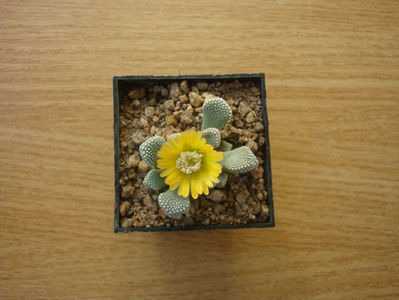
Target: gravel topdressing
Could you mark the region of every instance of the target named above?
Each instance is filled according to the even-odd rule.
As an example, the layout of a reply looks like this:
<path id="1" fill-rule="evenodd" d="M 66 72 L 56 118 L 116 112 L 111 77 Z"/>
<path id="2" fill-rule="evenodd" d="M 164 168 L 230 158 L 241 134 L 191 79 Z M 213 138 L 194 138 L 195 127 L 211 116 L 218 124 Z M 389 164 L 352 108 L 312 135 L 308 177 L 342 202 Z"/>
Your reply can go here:
<path id="1" fill-rule="evenodd" d="M 266 222 L 269 217 L 267 198 L 263 176 L 263 169 L 264 145 L 265 141 L 260 90 L 252 81 L 244 80 L 226 82 L 222 81 L 213 81 L 209 82 L 190 80 L 183 80 L 161 85 L 132 86 L 125 93 L 120 94 L 120 159 L 119 182 L 121 199 L 120 208 L 120 226 L 124 228 L 131 227 L 165 227 L 203 225 L 240 224 Z M 226 124 L 221 131 L 222 139 L 234 145 L 234 148 L 246 145 L 254 152 L 259 162 L 259 167 L 246 174 L 230 174 L 225 188 L 211 188 L 208 196 L 202 195 L 197 199 L 191 199 L 191 208 L 187 213 L 175 219 L 167 217 L 158 205 L 157 201 L 158 195 L 164 191 L 156 192 L 147 188 L 143 184 L 143 180 L 150 167 L 141 158 L 138 150 L 141 143 L 153 135 L 158 135 L 165 138 L 171 134 L 188 130 L 200 130 L 202 119 L 202 105 L 204 101 L 213 96 L 223 97 L 232 108 L 233 116 Z"/>

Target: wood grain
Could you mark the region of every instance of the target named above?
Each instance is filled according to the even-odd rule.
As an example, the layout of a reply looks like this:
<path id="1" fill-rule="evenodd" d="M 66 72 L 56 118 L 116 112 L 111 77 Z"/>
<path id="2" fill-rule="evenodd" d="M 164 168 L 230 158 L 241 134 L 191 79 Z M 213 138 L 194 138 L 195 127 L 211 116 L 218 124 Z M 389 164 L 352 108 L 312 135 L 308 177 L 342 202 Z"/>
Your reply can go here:
<path id="1" fill-rule="evenodd" d="M 214 299 L 332 299 L 399 298 L 399 1 L 184 1 L 0 1 L 0 299 Z M 228 230 L 204 232 L 113 234 L 113 147 L 112 76 L 117 75 L 239 73 L 243 72 L 266 72 L 267 80 L 276 222 L 275 229 Z"/>

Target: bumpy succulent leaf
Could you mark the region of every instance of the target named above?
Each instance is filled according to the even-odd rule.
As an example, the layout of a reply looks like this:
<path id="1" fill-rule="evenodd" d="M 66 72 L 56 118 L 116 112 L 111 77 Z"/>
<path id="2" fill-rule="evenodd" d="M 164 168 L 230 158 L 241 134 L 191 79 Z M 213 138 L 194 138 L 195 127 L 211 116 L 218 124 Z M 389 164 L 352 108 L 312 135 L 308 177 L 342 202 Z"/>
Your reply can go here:
<path id="1" fill-rule="evenodd" d="M 227 173 L 223 172 L 219 175 L 219 178 L 218 176 L 219 182 L 214 186 L 217 188 L 221 188 L 225 187 L 226 183 L 227 183 L 228 175 Z"/>
<path id="2" fill-rule="evenodd" d="M 177 193 L 177 189 L 175 190 L 169 190 L 159 195 L 158 200 L 159 205 L 168 216 L 172 218 L 175 218 L 184 213 L 189 209 L 190 205 L 190 199 L 178 195 Z"/>
<path id="3" fill-rule="evenodd" d="M 165 183 L 165 179 L 160 176 L 160 175 L 163 171 L 159 169 L 153 169 L 148 172 L 143 181 L 144 185 L 153 190 L 158 191 L 166 187 L 167 186 Z"/>
<path id="4" fill-rule="evenodd" d="M 230 107 L 227 102 L 223 99 L 219 97 L 214 97 L 205 101 L 202 107 L 203 113 L 203 119 L 201 129 L 202 130 L 209 128 L 216 128 L 220 130 L 224 125 L 228 119 L 232 117 L 232 111 Z"/>
<path id="5" fill-rule="evenodd" d="M 231 173 L 239 173 L 239 174 L 248 172 L 258 166 L 258 161 L 256 157 L 250 149 L 246 146 L 242 146 L 242 147 L 229 151 L 223 153 L 224 158 L 221 164 L 224 171 Z"/>
<path id="6" fill-rule="evenodd" d="M 161 148 L 162 144 L 166 142 L 162 137 L 158 136 L 153 136 L 141 144 L 139 148 L 139 151 L 142 158 L 147 164 L 151 166 L 156 167 L 158 158 L 157 154 Z"/>
<path id="7" fill-rule="evenodd" d="M 202 138 L 203 136 L 206 140 L 207 144 L 211 145 L 215 149 L 219 147 L 221 140 L 221 135 L 220 131 L 216 128 L 208 128 L 202 131 Z"/>
<path id="8" fill-rule="evenodd" d="M 230 143 L 226 141 L 222 140 L 220 143 L 220 145 L 218 149 L 216 150 L 219 151 L 223 152 L 230 151 L 232 149 L 233 145 Z"/>

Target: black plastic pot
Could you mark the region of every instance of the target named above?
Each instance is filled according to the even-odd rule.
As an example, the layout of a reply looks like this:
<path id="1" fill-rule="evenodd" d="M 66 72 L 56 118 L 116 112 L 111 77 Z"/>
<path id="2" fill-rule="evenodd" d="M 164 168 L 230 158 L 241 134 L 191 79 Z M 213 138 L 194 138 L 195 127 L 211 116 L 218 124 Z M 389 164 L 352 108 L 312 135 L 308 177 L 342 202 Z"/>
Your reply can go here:
<path id="1" fill-rule="evenodd" d="M 254 73 L 252 74 L 237 74 L 215 75 L 189 75 L 167 76 L 114 76 L 113 81 L 114 107 L 114 148 L 115 170 L 115 195 L 114 218 L 114 230 L 116 233 L 121 232 L 131 232 L 142 231 L 146 232 L 153 231 L 170 231 L 193 230 L 226 229 L 251 228 L 274 227 L 274 216 L 271 169 L 270 148 L 269 139 L 266 94 L 265 73 Z M 241 79 L 250 80 L 257 85 L 261 92 L 261 96 L 263 111 L 263 118 L 265 134 L 264 153 L 265 153 L 264 162 L 264 175 L 265 187 L 268 194 L 267 201 L 269 212 L 268 222 L 260 223 L 252 223 L 232 225 L 209 225 L 170 227 L 152 227 L 150 228 L 142 227 L 120 228 L 120 215 L 119 211 L 120 205 L 119 168 L 119 95 L 123 95 L 132 87 L 145 86 L 159 84 L 165 84 L 180 80 L 200 81 L 199 80 L 210 82 L 213 81 L 222 81 L 227 82 Z"/>

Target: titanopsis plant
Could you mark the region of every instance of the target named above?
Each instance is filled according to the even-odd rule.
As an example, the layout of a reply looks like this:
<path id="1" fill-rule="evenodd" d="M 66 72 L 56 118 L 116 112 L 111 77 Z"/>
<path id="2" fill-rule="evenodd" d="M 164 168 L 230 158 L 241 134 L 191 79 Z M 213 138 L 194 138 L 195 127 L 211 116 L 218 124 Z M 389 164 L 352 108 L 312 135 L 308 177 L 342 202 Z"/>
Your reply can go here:
<path id="1" fill-rule="evenodd" d="M 174 218 L 187 211 L 190 206 L 190 195 L 196 200 L 200 194 L 208 195 L 210 187 L 221 188 L 225 186 L 228 178 L 227 173 L 244 173 L 250 171 L 258 166 L 258 161 L 253 153 L 246 145 L 233 150 L 231 144 L 222 140 L 220 131 L 232 114 L 231 107 L 221 98 L 214 96 L 203 103 L 203 119 L 201 131 L 189 131 L 171 135 L 165 140 L 159 136 L 152 137 L 141 144 L 139 150 L 143 160 L 149 165 L 155 167 L 145 177 L 143 182 L 148 188 L 159 191 L 168 187 L 168 190 L 159 195 L 158 200 L 160 206 L 168 216 Z"/>

